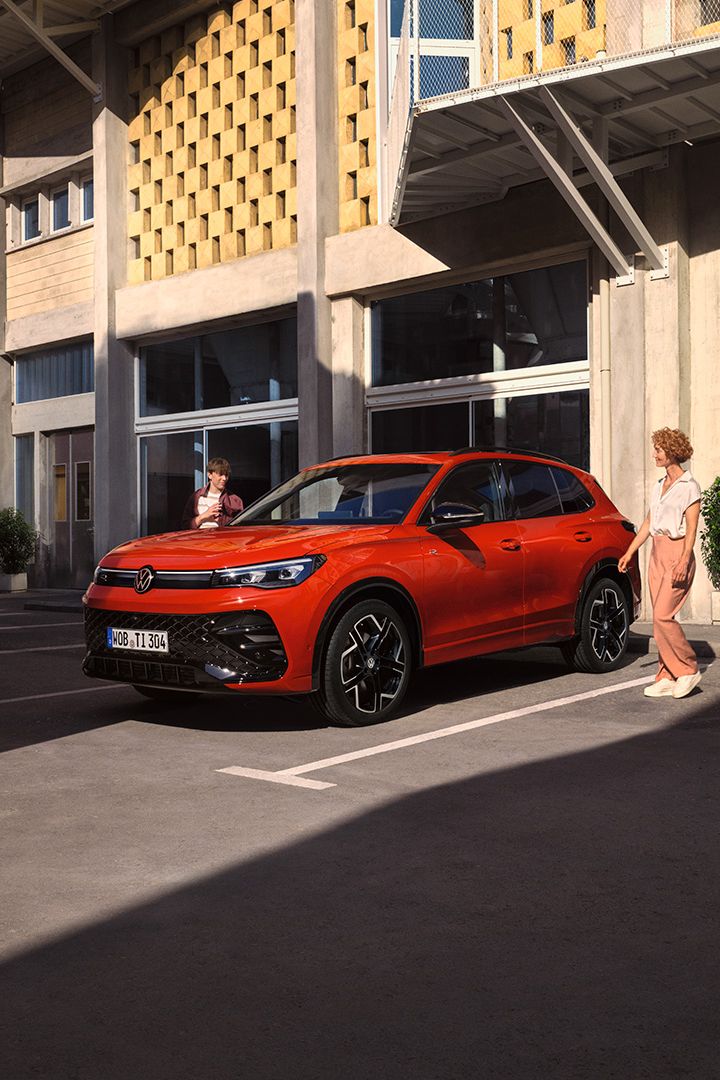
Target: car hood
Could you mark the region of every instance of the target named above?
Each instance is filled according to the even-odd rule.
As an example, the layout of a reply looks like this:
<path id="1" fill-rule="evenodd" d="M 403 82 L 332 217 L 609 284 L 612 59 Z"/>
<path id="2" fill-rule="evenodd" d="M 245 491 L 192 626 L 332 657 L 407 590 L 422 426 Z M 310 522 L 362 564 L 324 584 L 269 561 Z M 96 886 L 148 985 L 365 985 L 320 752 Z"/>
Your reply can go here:
<path id="1" fill-rule="evenodd" d="M 371 543 L 386 539 L 397 526 L 276 526 L 254 527 L 249 525 L 206 530 L 191 530 L 141 538 L 127 542 L 115 548 L 103 558 L 102 565 L 109 568 L 136 569 L 148 564 L 157 569 L 211 569 L 298 557 L 303 555 L 324 553 L 339 547 Z"/>

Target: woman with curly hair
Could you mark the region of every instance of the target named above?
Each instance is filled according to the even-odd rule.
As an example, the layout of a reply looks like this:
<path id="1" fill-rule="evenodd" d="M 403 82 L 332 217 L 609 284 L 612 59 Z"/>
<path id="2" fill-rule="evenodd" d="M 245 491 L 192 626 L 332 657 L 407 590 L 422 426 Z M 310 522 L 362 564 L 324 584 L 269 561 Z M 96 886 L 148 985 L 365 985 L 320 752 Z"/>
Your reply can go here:
<path id="1" fill-rule="evenodd" d="M 686 435 L 678 429 L 661 428 L 652 434 L 655 466 L 665 469 L 665 475 L 659 479 L 652 492 L 649 511 L 640 529 L 618 564 L 620 571 L 625 572 L 632 555 L 646 542 L 648 536 L 652 536 L 652 551 L 648 574 L 653 613 L 653 631 L 659 654 L 659 664 L 655 682 L 643 690 L 645 695 L 652 698 L 671 696 L 678 699 L 687 696 L 701 680 L 696 656 L 675 618 L 686 600 L 695 574 L 696 564 L 693 550 L 699 521 L 701 493 L 700 486 L 690 473 L 680 466 L 693 455 L 693 449 Z"/>

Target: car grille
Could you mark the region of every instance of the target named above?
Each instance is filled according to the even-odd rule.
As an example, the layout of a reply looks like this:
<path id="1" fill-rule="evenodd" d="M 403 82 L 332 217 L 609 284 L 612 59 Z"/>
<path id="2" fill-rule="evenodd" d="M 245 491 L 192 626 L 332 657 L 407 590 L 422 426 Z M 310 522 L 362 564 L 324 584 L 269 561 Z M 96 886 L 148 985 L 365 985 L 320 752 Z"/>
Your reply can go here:
<path id="1" fill-rule="evenodd" d="M 88 650 L 86 673 L 101 677 L 165 685 L 204 685 L 208 683 L 273 681 L 281 677 L 287 668 L 287 657 L 275 624 L 267 613 L 257 611 L 187 615 L 122 612 L 85 608 L 85 631 Z M 127 655 L 107 647 L 107 631 L 108 627 L 150 631 L 166 630 L 168 634 L 169 653 L 150 657 L 146 654 Z"/>

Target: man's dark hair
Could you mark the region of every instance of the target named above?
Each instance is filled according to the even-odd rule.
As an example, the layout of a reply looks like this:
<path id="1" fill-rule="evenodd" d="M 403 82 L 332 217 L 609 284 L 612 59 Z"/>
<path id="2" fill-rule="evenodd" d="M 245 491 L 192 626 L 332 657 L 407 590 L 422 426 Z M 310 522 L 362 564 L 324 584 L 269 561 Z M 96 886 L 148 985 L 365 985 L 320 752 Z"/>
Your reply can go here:
<path id="1" fill-rule="evenodd" d="M 207 466 L 207 473 L 216 472 L 224 475 L 230 478 L 231 474 L 231 469 L 229 461 L 227 459 L 220 457 L 216 457 L 209 460 Z"/>

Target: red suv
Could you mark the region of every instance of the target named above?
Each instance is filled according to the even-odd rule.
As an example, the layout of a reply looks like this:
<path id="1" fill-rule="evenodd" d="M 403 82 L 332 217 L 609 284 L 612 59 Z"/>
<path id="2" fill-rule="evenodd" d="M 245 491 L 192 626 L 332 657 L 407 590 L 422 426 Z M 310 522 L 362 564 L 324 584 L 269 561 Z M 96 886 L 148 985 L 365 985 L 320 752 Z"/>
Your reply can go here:
<path id="1" fill-rule="evenodd" d="M 414 668 L 543 642 L 560 644 L 567 661 L 582 671 L 603 672 L 618 667 L 626 650 L 629 627 L 639 608 L 640 582 L 636 560 L 626 576 L 616 566 L 634 531 L 589 474 L 538 453 L 466 450 L 450 452 L 345 457 L 304 470 L 240 513 L 229 526 L 146 537 L 120 545 L 104 557 L 84 598 L 87 647 L 83 670 L 91 677 L 125 681 L 150 698 L 169 697 L 176 691 L 252 694 L 309 694 L 327 718 L 340 725 L 363 725 L 388 719 L 400 706 Z"/>

